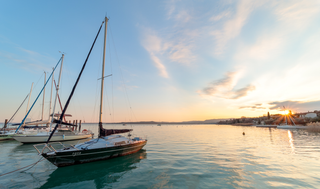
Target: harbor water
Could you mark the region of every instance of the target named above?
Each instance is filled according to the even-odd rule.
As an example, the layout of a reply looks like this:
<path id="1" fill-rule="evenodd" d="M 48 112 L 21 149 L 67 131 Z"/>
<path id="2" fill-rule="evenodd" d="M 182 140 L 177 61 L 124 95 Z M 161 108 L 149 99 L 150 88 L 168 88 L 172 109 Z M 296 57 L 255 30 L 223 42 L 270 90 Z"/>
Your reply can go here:
<path id="1" fill-rule="evenodd" d="M 305 130 L 289 130 L 270 128 L 245 127 L 225 125 L 135 125 L 112 125 L 106 124 L 104 128 L 134 128 L 133 136 L 147 137 L 148 143 L 143 149 L 137 153 L 113 159 L 66 167 L 58 168 L 46 160 L 40 162 L 33 167 L 5 175 L 0 177 L 0 189 L 15 188 L 74 188 L 78 189 L 87 188 L 213 188 L 319 188 L 320 178 L 320 134 L 309 132 Z M 2 141 L 0 145 L 0 175 L 34 163 L 41 158 L 31 144 L 22 144 L 16 141 Z M 91 129 L 97 137 L 97 124 L 83 124 L 81 129 Z M 66 143 L 75 144 L 80 141 L 72 141 Z"/>

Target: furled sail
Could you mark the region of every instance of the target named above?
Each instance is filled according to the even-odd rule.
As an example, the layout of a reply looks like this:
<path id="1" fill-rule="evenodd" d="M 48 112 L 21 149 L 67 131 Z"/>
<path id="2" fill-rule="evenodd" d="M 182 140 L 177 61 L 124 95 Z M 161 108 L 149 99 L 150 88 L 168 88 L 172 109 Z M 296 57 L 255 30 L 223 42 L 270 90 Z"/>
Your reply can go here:
<path id="1" fill-rule="evenodd" d="M 125 133 L 133 131 L 133 129 L 104 129 L 102 126 L 102 124 L 99 124 L 100 134 L 99 138 L 100 137 L 102 137 L 114 134 Z"/>

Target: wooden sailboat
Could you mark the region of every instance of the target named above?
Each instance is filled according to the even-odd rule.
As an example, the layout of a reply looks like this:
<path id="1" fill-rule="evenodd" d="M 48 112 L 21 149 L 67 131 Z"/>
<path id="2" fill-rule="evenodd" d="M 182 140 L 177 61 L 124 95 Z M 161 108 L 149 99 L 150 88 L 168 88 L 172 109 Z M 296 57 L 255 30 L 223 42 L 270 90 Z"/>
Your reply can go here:
<path id="1" fill-rule="evenodd" d="M 104 46 L 101 85 L 100 111 L 99 116 L 99 137 L 83 143 L 68 147 L 64 146 L 62 143 L 58 143 L 64 148 L 57 150 L 53 147 L 54 144 L 48 142 L 51 140 L 52 134 L 49 138 L 44 147 L 40 150 L 36 147 L 42 144 L 34 145 L 39 154 L 58 167 L 67 166 L 101 160 L 122 156 L 138 152 L 140 150 L 146 145 L 147 141 L 148 140 L 137 137 L 131 139 L 129 133 L 128 138 L 121 135 L 115 135 L 121 133 L 126 133 L 132 131 L 132 129 L 104 129 L 102 123 L 102 110 L 104 78 L 105 52 L 106 45 L 107 25 L 108 19 L 106 16 L 104 21 L 101 25 L 93 43 L 80 73 L 70 95 L 64 108 L 61 114 L 59 121 L 61 122 L 76 87 L 90 55 L 97 38 L 104 23 L 105 23 Z M 57 129 L 58 123 L 54 129 L 53 132 Z"/>

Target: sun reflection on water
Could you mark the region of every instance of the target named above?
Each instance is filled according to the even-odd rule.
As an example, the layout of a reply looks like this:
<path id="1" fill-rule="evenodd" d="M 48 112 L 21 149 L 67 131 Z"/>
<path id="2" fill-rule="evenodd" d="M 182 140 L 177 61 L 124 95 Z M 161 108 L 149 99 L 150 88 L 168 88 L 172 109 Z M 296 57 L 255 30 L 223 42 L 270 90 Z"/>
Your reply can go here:
<path id="1" fill-rule="evenodd" d="M 289 129 L 288 132 L 288 136 L 291 149 L 291 153 L 295 153 L 295 147 L 294 146 L 292 133 Z"/>

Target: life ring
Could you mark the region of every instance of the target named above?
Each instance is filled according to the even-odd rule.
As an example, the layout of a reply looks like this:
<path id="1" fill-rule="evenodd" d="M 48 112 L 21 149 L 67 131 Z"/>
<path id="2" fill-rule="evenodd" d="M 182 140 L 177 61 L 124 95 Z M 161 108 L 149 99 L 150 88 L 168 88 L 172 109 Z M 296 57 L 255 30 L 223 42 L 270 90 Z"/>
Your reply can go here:
<path id="1" fill-rule="evenodd" d="M 81 132 L 83 133 L 87 132 L 87 129 L 85 129 Z"/>

